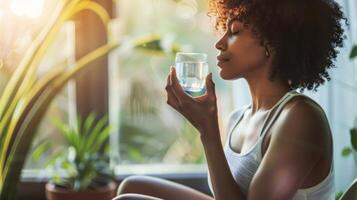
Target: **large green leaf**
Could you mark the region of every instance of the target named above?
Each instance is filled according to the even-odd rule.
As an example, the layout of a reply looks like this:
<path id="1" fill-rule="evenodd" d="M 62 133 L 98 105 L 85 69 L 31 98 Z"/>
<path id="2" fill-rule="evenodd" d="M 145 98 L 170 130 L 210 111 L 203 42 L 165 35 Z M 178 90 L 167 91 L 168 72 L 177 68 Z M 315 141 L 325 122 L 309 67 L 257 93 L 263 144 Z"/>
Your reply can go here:
<path id="1" fill-rule="evenodd" d="M 71 12 L 80 1 L 81 0 L 73 0 L 71 1 L 58 1 L 61 3 L 55 11 L 53 16 L 49 19 L 47 24 L 33 42 L 18 66 L 5 88 L 0 101 L 0 119 L 2 120 L 5 111 L 11 108 L 14 108 L 14 106 L 8 106 L 11 104 L 17 103 L 17 101 L 32 84 L 35 80 L 34 74 L 36 70 L 41 59 L 55 38 L 59 31 L 65 20 L 69 19 Z"/>
<path id="2" fill-rule="evenodd" d="M 49 74 L 38 82 L 27 95 L 23 97 L 22 101 L 18 105 L 6 130 L 6 134 L 4 137 L 4 141 L 1 147 L 0 156 L 0 169 L 2 170 L 6 163 L 6 158 L 10 151 L 15 138 L 17 137 L 17 134 L 22 122 L 25 118 L 27 114 L 38 99 L 50 84 L 54 80 L 63 73 L 63 69 L 57 68 L 52 70 Z"/>
<path id="3" fill-rule="evenodd" d="M 1 121 L 0 126 L 0 145 L 1 147 L 5 136 L 4 130 L 7 130 L 6 124 L 7 125 L 16 106 L 22 95 L 29 91 L 36 80 L 35 75 L 40 62 L 55 39 L 64 23 L 71 18 L 78 12 L 84 9 L 88 9 L 92 11 L 100 17 L 105 25 L 109 21 L 106 15 L 103 13 L 104 9 L 99 7 L 101 6 L 88 0 L 73 0 L 69 1 L 59 1 L 64 3 L 63 5 L 59 4 L 58 14 L 53 15 L 52 21 L 50 19 L 47 27 L 42 31 L 33 43 L 25 57 L 20 64 L 19 68 L 15 72 L 14 76 L 11 78 L 4 91 L 4 95 L 0 100 L 0 117 Z"/>
<path id="4" fill-rule="evenodd" d="M 43 28 L 42 31 L 34 41 L 28 49 L 14 73 L 11 77 L 4 90 L 1 97 L 0 102 L 0 118 L 1 120 L 6 109 L 8 109 L 9 105 L 17 92 L 27 71 L 28 71 L 30 63 L 31 63 L 36 53 L 38 52 L 41 45 L 46 39 L 49 34 L 55 25 L 55 21 L 56 21 L 58 16 L 54 16 L 49 20 L 48 25 Z M 62 8 L 65 9 L 65 6 Z"/>

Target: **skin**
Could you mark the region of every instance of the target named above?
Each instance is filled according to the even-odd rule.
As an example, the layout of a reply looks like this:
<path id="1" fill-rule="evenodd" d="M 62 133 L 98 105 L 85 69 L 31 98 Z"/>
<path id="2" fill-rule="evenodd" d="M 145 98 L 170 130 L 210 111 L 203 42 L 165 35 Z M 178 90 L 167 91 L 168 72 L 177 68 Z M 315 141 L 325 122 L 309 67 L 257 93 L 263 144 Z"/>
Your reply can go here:
<path id="1" fill-rule="evenodd" d="M 167 103 L 186 118 L 198 131 L 204 148 L 214 192 L 214 199 L 221 200 L 233 199 L 242 200 L 281 200 L 290 199 L 294 196 L 298 189 L 311 187 L 321 182 L 329 173 L 332 156 L 332 138 L 328 122 L 322 109 L 313 102 L 302 97 L 296 97 L 287 103 L 277 119 L 269 129 L 263 141 L 262 153 L 263 159 L 250 185 L 247 196 L 245 196 L 233 178 L 225 157 L 221 140 L 217 114 L 217 99 L 211 73 L 206 79 L 207 91 L 205 95 L 193 98 L 184 93 L 177 79 L 175 69 L 171 68 L 167 81 L 166 89 L 167 93 Z M 234 151 L 244 153 L 255 144 L 259 136 L 259 130 L 263 124 L 263 120 L 269 111 L 284 94 L 289 91 L 289 83 L 278 80 L 271 81 L 268 77 L 274 55 L 274 50 L 268 46 L 261 46 L 249 27 L 244 27 L 240 21 L 230 18 L 227 24 L 227 30 L 216 44 L 216 48 L 220 51 L 218 58 L 221 78 L 227 80 L 245 79 L 249 86 L 252 101 L 250 109 L 245 112 L 237 127 L 237 131 L 232 136 L 230 143 Z M 162 185 L 149 195 L 165 199 L 176 199 L 176 194 L 186 195 L 183 199 L 212 199 L 204 195 L 194 196 L 201 193 L 187 189 L 180 190 L 178 185 L 170 187 L 163 182 L 159 181 Z M 149 194 L 138 190 L 142 186 L 150 187 L 151 181 L 147 179 L 146 184 L 133 187 L 125 193 L 125 188 L 129 188 L 130 185 L 119 190 L 119 194 L 134 192 L 142 194 Z M 266 51 L 270 52 L 268 57 Z M 158 194 L 164 191 L 165 194 Z"/>

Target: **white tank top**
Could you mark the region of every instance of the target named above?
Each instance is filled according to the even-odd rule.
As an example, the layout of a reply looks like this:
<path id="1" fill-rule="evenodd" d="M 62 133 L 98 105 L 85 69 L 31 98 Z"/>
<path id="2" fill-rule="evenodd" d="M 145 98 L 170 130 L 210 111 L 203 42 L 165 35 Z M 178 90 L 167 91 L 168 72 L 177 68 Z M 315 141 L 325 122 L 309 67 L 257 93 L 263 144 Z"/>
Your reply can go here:
<path id="1" fill-rule="evenodd" d="M 267 131 L 273 123 L 287 102 L 297 96 L 303 96 L 309 99 L 318 105 L 318 104 L 308 97 L 295 91 L 290 91 L 283 96 L 273 107 L 269 112 L 263 123 L 258 140 L 254 146 L 246 152 L 242 154 L 236 152 L 231 148 L 230 143 L 232 132 L 234 132 L 237 125 L 242 118 L 245 112 L 250 106 L 249 105 L 242 109 L 237 110 L 232 113 L 229 119 L 227 128 L 228 132 L 228 136 L 224 146 L 224 150 L 225 156 L 234 179 L 244 194 L 247 195 L 248 190 L 250 183 L 262 160 L 261 150 L 264 137 L 268 131 Z M 333 158 L 332 161 L 329 174 L 318 184 L 312 187 L 303 189 L 299 189 L 292 199 L 293 200 L 335 200 L 335 186 L 334 179 Z M 212 193 L 213 193 L 210 177 L 208 172 L 208 184 Z M 271 113 L 270 112 L 276 109 L 273 116 L 270 119 L 269 123 L 266 122 Z"/>

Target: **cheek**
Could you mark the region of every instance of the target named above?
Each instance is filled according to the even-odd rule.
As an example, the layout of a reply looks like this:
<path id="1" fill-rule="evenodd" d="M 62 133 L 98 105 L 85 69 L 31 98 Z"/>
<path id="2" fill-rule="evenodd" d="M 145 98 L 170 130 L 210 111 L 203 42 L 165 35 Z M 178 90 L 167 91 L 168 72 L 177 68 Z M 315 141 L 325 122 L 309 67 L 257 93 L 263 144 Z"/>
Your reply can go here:
<path id="1" fill-rule="evenodd" d="M 225 66 L 224 66 L 220 72 L 221 77 L 226 80 L 232 80 L 237 79 L 242 77 L 246 74 L 259 68 L 263 67 L 267 61 L 265 54 L 265 49 L 255 40 L 250 37 L 242 37 L 235 40 L 229 41 L 229 46 L 228 50 L 230 59 L 229 63 Z"/>
<path id="2" fill-rule="evenodd" d="M 255 40 L 251 38 L 247 37 L 245 37 L 235 41 L 231 46 L 230 51 L 232 54 L 232 63 L 237 67 L 241 69 L 248 69 L 255 68 L 261 65 L 266 61 L 265 56 L 265 49 Z"/>

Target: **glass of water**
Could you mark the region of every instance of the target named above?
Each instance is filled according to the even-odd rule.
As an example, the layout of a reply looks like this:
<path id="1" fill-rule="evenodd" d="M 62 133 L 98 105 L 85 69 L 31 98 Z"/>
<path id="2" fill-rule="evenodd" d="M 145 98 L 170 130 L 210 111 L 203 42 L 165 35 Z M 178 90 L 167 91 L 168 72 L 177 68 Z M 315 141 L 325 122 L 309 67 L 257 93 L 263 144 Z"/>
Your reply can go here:
<path id="1" fill-rule="evenodd" d="M 201 53 L 183 53 L 181 52 L 176 54 L 175 62 L 175 66 L 177 77 L 184 91 L 189 93 L 196 92 L 202 92 L 205 88 L 205 79 L 208 74 L 207 54 Z"/>

